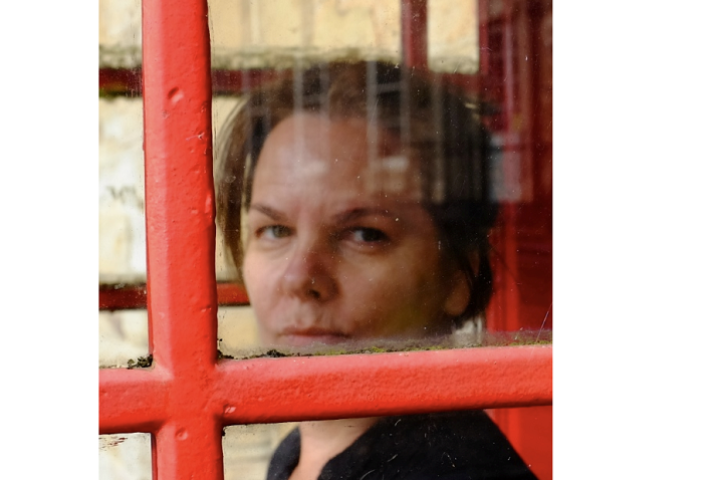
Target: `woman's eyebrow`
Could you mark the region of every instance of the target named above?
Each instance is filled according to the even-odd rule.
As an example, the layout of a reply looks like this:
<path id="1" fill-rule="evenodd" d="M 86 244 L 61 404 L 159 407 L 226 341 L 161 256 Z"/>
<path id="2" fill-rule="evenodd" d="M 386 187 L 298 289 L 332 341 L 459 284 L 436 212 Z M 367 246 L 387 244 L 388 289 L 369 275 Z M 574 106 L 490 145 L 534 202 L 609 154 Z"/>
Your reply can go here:
<path id="1" fill-rule="evenodd" d="M 262 204 L 253 204 L 249 206 L 249 210 L 255 210 L 269 217 L 273 220 L 277 221 L 281 221 L 285 219 L 285 215 L 279 211 L 269 206 Z"/>
<path id="2" fill-rule="evenodd" d="M 346 223 L 351 222 L 363 217 L 370 216 L 381 216 L 394 219 L 395 215 L 391 214 L 387 209 L 373 207 L 367 208 L 357 208 L 334 215 L 333 220 L 337 223 Z"/>

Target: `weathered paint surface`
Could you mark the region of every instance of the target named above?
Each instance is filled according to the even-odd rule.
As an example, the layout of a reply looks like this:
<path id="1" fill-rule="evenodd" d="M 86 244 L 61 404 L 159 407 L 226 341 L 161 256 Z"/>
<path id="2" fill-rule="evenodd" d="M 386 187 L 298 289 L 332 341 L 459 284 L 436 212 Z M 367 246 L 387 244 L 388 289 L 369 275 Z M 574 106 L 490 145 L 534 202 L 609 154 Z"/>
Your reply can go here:
<path id="1" fill-rule="evenodd" d="M 205 407 L 195 416 L 214 415 L 222 417 L 222 424 L 260 423 L 438 411 L 459 409 L 546 405 L 552 403 L 552 345 L 534 346 L 498 347 L 340 356 L 269 358 L 237 361 L 223 360 L 209 368 L 199 365 L 191 366 L 182 377 L 175 376 L 154 362 L 153 368 L 140 370 L 110 369 L 100 371 L 100 421 L 102 434 L 138 431 L 155 428 L 172 416 L 170 399 L 186 392 L 177 383 L 190 376 L 193 382 L 203 383 L 204 389 L 192 394 Z"/>
<path id="2" fill-rule="evenodd" d="M 552 404 L 552 345 L 540 346 L 499 347 L 324 357 L 301 357 L 212 362 L 188 361 L 169 370 L 158 361 L 149 370 L 103 370 L 100 374 L 100 434 L 147 431 L 156 434 L 155 447 L 176 463 L 164 466 L 158 460 L 159 478 L 189 478 L 189 472 L 195 472 L 195 478 L 215 479 L 207 465 L 215 453 L 222 426 L 243 423 L 259 423 L 385 415 L 477 408 L 491 408 Z M 184 327 L 176 325 L 178 332 Z"/>
<path id="3" fill-rule="evenodd" d="M 214 192 L 212 175 L 210 50 L 206 0 L 190 0 L 179 3 L 168 0 L 143 1 L 143 70 L 146 173 L 146 211 L 148 278 L 149 334 L 150 351 L 156 363 L 154 389 L 166 386 L 161 426 L 153 431 L 153 469 L 158 479 L 222 478 L 221 424 L 208 408 L 208 400 L 204 394 L 214 383 L 217 336 L 217 297 L 214 266 L 215 226 L 214 221 Z"/>

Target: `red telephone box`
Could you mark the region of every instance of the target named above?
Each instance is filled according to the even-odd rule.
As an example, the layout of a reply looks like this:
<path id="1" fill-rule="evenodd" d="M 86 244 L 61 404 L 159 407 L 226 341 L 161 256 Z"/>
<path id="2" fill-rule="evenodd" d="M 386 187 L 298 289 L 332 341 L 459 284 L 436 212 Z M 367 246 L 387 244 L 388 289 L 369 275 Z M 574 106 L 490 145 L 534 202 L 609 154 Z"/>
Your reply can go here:
<path id="1" fill-rule="evenodd" d="M 254 72 L 250 75 L 211 72 L 206 2 L 200 0 L 143 2 L 143 60 L 142 83 L 135 71 L 101 72 L 101 87 L 113 81 L 128 88 L 141 88 L 144 100 L 147 250 L 148 274 L 146 296 L 143 286 L 100 291 L 101 309 L 127 308 L 147 303 L 152 367 L 143 369 L 108 369 L 100 371 L 100 433 L 151 432 L 154 478 L 223 478 L 221 432 L 225 425 L 400 414 L 475 408 L 494 408 L 493 417 L 541 479 L 551 479 L 552 345 L 541 345 L 327 357 L 271 358 L 238 361 L 217 359 L 217 303 L 247 303 L 243 291 L 216 283 L 214 265 L 215 230 L 210 109 L 213 79 L 244 78 L 259 81 L 272 72 Z M 471 91 L 489 93 L 503 105 L 492 128 L 503 148 L 506 189 L 500 224 L 493 239 L 498 290 L 488 313 L 487 326 L 489 331 L 548 330 L 552 327 L 551 62 L 550 3 L 538 1 L 496 2 L 478 0 L 479 28 L 481 59 L 478 75 L 453 75 L 453 80 Z M 425 1 L 402 1 L 403 49 L 405 63 L 421 66 L 427 63 L 426 6 Z"/>

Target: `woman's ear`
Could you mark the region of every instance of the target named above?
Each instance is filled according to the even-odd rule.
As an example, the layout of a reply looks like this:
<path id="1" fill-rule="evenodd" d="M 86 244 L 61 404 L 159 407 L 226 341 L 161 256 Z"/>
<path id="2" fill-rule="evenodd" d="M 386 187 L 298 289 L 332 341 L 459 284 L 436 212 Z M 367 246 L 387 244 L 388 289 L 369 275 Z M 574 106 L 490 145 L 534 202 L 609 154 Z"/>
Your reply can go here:
<path id="1" fill-rule="evenodd" d="M 449 291 L 444 304 L 444 313 L 450 317 L 459 317 L 465 310 L 470 300 L 470 289 L 467 278 L 460 269 L 456 269 L 450 280 L 451 282 Z"/>
<path id="2" fill-rule="evenodd" d="M 464 271 L 458 267 L 456 267 L 450 278 L 450 286 L 444 306 L 444 313 L 451 317 L 458 317 L 465 311 L 470 301 L 470 283 Z M 469 256 L 470 265 L 473 271 L 474 275 L 477 275 L 479 268 L 479 254 L 473 251 Z"/>

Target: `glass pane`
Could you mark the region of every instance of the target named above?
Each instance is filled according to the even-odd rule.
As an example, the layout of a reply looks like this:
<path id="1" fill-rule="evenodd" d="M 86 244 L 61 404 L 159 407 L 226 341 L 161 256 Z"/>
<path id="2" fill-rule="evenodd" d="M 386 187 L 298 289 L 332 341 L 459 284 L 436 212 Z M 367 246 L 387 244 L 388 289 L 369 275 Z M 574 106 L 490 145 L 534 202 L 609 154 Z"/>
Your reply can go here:
<path id="1" fill-rule="evenodd" d="M 289 432 L 296 427 L 296 423 L 278 424 L 244 425 L 227 426 L 224 430 L 223 442 L 224 474 L 225 480 L 265 480 L 271 457 L 276 448 Z"/>
<path id="2" fill-rule="evenodd" d="M 132 434 L 99 435 L 99 479 L 104 480 L 152 480 L 152 466 L 151 435 L 146 433 L 130 433 Z"/>
<path id="3" fill-rule="evenodd" d="M 401 478 L 453 478 L 533 478 L 527 467 L 546 479 L 551 477 L 551 443 L 535 432 L 527 432 L 518 438 L 517 445 L 524 449 L 523 455 L 505 437 L 510 431 L 506 428 L 497 428 L 497 420 L 513 414 L 521 414 L 522 418 L 551 431 L 550 406 L 521 409 L 497 409 L 489 411 L 440 412 L 436 413 L 392 416 L 383 418 L 339 420 L 333 421 L 229 426 L 224 429 L 223 450 L 225 479 L 257 480 L 285 478 L 290 471 L 303 468 L 305 439 L 318 434 L 321 429 L 334 434 L 335 445 L 330 446 L 325 454 L 328 461 L 315 469 L 310 476 L 325 478 Z"/>
<path id="4" fill-rule="evenodd" d="M 247 306 L 241 306 L 239 307 L 219 307 L 218 312 L 218 348 L 223 355 L 230 356 L 234 358 L 243 358 L 255 354 L 261 354 L 263 350 L 259 337 L 256 319 L 251 307 Z"/>
<path id="5" fill-rule="evenodd" d="M 142 39 L 141 24 L 141 0 L 99 0 L 99 38 L 100 68 L 123 68 L 127 69 L 138 67 L 141 63 L 141 43 Z"/>
<path id="6" fill-rule="evenodd" d="M 399 1 L 378 2 L 371 0 L 357 0 L 350 2 L 340 2 L 293 0 L 272 0 L 260 2 L 248 0 L 209 0 L 209 21 L 213 53 L 213 69 L 231 69 L 273 67 L 292 65 L 297 58 L 318 59 L 342 58 L 349 56 L 370 56 L 398 61 L 400 57 L 400 16 Z"/>
<path id="7" fill-rule="evenodd" d="M 379 353 L 387 351 L 414 350 L 426 348 L 437 348 L 438 344 L 419 344 L 415 342 L 386 342 L 374 340 L 371 347 L 363 346 L 345 346 L 341 349 L 332 345 L 325 347 L 315 345 L 310 349 L 282 346 L 267 347 L 260 339 L 256 316 L 250 306 L 221 306 L 218 310 L 218 350 L 225 358 L 244 359 L 283 354 L 288 355 L 322 353 L 320 354 Z M 540 345 L 552 343 L 552 329 L 509 332 L 489 332 L 471 323 L 467 323 L 463 328 L 456 329 L 448 340 L 441 345 L 445 348 L 463 348 L 483 346 L 505 346 Z M 125 366 L 128 360 L 148 353 L 136 353 L 119 357 L 117 365 Z M 101 365 L 107 366 L 114 365 L 109 363 L 103 364 L 101 359 Z M 123 351 L 139 352 L 137 349 Z M 101 335 L 101 353 L 103 347 Z M 103 328 L 101 323 L 101 333 Z"/>
<path id="8" fill-rule="evenodd" d="M 145 362 L 141 360 L 149 355 L 148 340 L 148 318 L 146 310 L 121 310 L 119 311 L 100 311 L 99 316 L 99 368 L 106 368 L 136 366 L 141 366 Z"/>
<path id="9" fill-rule="evenodd" d="M 213 139 L 213 145 L 217 146 L 219 141 L 218 135 L 222 128 L 227 122 L 233 110 L 237 105 L 239 101 L 237 97 L 215 96 L 212 101 L 212 117 Z M 226 256 L 227 252 L 224 245 L 223 235 L 219 227 L 216 232 L 216 277 L 218 282 L 237 281 L 237 273 L 231 262 L 227 260 Z"/>
<path id="10" fill-rule="evenodd" d="M 336 353 L 398 349 L 530 344 L 552 342 L 552 2 L 489 0 L 485 2 L 428 2 L 428 68 L 401 65 L 399 33 L 388 58 L 377 52 L 385 42 L 371 33 L 359 34 L 363 22 L 348 26 L 335 14 L 342 9 L 369 8 L 370 2 L 237 2 L 220 16 L 221 2 L 210 3 L 214 75 L 227 83 L 215 92 L 238 105 L 230 116 L 228 103 L 216 102 L 216 188 L 218 195 L 218 225 L 228 279 L 237 278 L 247 291 L 253 310 L 227 308 L 219 313 L 220 350 L 239 359 L 265 352 Z M 551 408 L 491 411 L 489 424 L 481 412 L 454 412 L 439 419 L 433 416 L 374 419 L 337 420 L 344 425 L 368 421 L 363 433 L 383 424 L 379 439 L 399 425 L 416 425 L 394 447 L 418 453 L 439 441 L 433 452 L 450 451 L 461 436 L 477 447 L 463 463 L 490 445 L 509 450 L 519 472 L 529 465 L 544 480 L 551 477 Z M 239 427 L 245 437 L 233 455 L 225 445 L 226 473 L 243 472 L 260 477 L 276 438 L 257 427 Z M 383 455 L 379 442 L 371 443 L 360 457 L 368 459 Z M 437 426 L 453 433 L 440 437 L 415 434 Z M 334 454 L 352 455 L 355 438 Z M 506 461 L 507 456 L 491 454 L 493 461 Z M 331 455 L 311 475 L 315 479 Z"/>
<path id="11" fill-rule="evenodd" d="M 142 99 L 117 97 L 111 99 L 103 98 L 99 99 L 99 205 L 100 256 L 99 263 L 100 283 L 136 283 L 145 281 L 146 273 L 145 239 L 144 191 L 143 121 Z"/>

